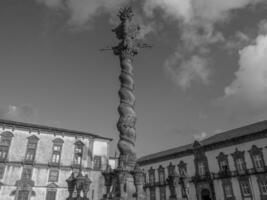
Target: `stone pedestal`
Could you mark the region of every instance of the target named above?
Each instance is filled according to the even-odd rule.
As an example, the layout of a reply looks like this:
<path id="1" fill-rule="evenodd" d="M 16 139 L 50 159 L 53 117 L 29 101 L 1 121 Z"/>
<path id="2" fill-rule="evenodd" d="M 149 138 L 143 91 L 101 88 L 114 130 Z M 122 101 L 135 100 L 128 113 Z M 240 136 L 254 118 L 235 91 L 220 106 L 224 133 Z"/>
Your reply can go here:
<path id="1" fill-rule="evenodd" d="M 110 171 L 110 168 L 106 170 L 107 171 L 102 174 L 105 178 L 106 187 L 107 189 L 107 193 L 103 196 L 103 200 L 145 200 L 145 195 L 143 187 L 144 187 L 144 174 L 139 167 L 137 167 L 133 170 L 123 170 L 120 168 Z"/>

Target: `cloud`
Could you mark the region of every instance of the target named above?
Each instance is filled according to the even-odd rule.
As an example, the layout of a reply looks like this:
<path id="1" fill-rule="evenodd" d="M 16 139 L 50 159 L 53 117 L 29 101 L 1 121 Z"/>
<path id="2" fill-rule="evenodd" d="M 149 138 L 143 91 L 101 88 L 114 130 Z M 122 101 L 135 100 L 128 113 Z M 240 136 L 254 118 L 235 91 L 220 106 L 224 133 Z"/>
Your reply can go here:
<path id="1" fill-rule="evenodd" d="M 263 34 L 261 35 L 267 34 L 267 19 L 263 19 L 265 20 L 261 20 L 258 26 L 259 26 L 259 34 Z"/>
<path id="2" fill-rule="evenodd" d="M 201 57 L 197 55 L 192 56 L 191 58 L 185 61 L 182 61 L 179 67 L 177 67 L 174 65 L 177 61 L 178 58 L 179 60 L 179 55 L 175 54 L 173 56 L 168 59 L 165 63 L 165 67 L 168 73 L 171 77 L 174 82 L 184 90 L 191 86 L 192 82 L 198 82 L 206 84 L 210 83 L 209 82 L 210 70 L 207 66 L 208 62 L 206 58 Z"/>
<path id="3" fill-rule="evenodd" d="M 202 133 L 193 135 L 194 139 L 200 141 L 206 138 L 208 135 L 206 132 L 200 132 Z"/>
<path id="4" fill-rule="evenodd" d="M 178 0 L 180 1 L 174 0 L 146 0 L 144 4 L 144 10 L 147 15 L 147 16 L 152 17 L 154 14 L 155 10 L 159 9 L 162 10 L 165 15 L 165 17 L 171 17 L 175 19 L 179 19 L 182 18 L 186 21 L 189 21 L 191 17 L 192 10 L 192 6 L 190 1 L 186 0 Z"/>
<path id="5" fill-rule="evenodd" d="M 83 26 L 87 24 L 94 17 L 100 14 L 105 13 L 110 13 L 114 11 L 116 11 L 128 1 L 126 0 L 36 0 L 37 2 L 45 5 L 50 8 L 55 9 L 63 10 L 67 12 L 70 16 L 69 21 L 69 25 L 74 26 Z"/>
<path id="6" fill-rule="evenodd" d="M 231 18 L 232 11 L 238 9 L 242 9 L 250 5 L 255 5 L 266 0 L 223 0 L 225 1 L 217 0 L 146 0 L 144 4 L 143 9 L 146 15 L 151 18 L 160 12 L 165 20 L 171 19 L 177 23 L 178 30 L 177 31 L 177 35 L 180 39 L 177 45 L 178 47 L 176 52 L 170 57 L 169 57 L 166 62 L 169 70 L 179 78 L 171 78 L 184 89 L 188 88 L 191 84 L 192 80 L 197 79 L 202 80 L 205 84 L 209 75 L 209 67 L 207 62 L 196 62 L 200 67 L 192 67 L 192 57 L 201 55 L 203 61 L 203 57 L 210 57 L 211 49 L 214 44 L 222 43 L 226 40 L 222 32 L 221 32 L 215 28 L 217 24 L 224 22 Z M 240 38 L 240 37 L 244 36 L 237 32 L 237 36 L 240 40 L 240 43 L 235 43 L 232 41 L 228 43 L 228 48 L 236 48 L 236 46 L 241 46 L 241 44 L 247 38 Z M 186 65 L 190 66 L 188 70 L 183 67 Z M 181 66 L 175 69 L 175 66 Z M 186 75 L 183 79 L 182 75 Z"/>
<path id="7" fill-rule="evenodd" d="M 255 5 L 258 3 L 266 1 L 264 0 L 223 0 L 225 1 L 217 0 L 178 0 L 180 1 L 174 0 L 146 0 L 144 4 L 144 10 L 148 16 L 153 16 L 156 10 L 161 10 L 165 15 L 165 17 L 171 17 L 175 19 L 182 20 L 185 24 L 192 23 L 193 20 L 215 22 L 222 21 L 228 18 L 231 11 L 237 9 L 241 9 L 249 5 Z"/>
<path id="8" fill-rule="evenodd" d="M 233 36 L 229 39 L 227 41 L 224 46 L 225 49 L 228 50 L 228 53 L 238 52 L 236 51 L 239 50 L 250 44 L 252 41 L 252 37 L 240 31 L 237 31 L 234 36 Z"/>
<path id="9" fill-rule="evenodd" d="M 37 118 L 37 111 L 33 108 L 29 106 L 23 105 L 25 106 L 19 106 L 9 105 L 9 106 L 5 108 L 1 108 L 0 111 L 0 118 L 8 120 L 25 122 L 29 122 L 31 123 L 36 122 Z"/>
<path id="10" fill-rule="evenodd" d="M 259 35 L 256 39 L 254 44 L 249 45 L 245 47 L 239 51 L 239 68 L 235 74 L 235 78 L 229 86 L 225 87 L 224 93 L 223 97 L 219 98 L 217 104 L 224 107 L 228 114 L 243 115 L 255 116 L 259 116 L 264 113 L 265 115 L 267 112 L 267 64 L 267 35 Z"/>

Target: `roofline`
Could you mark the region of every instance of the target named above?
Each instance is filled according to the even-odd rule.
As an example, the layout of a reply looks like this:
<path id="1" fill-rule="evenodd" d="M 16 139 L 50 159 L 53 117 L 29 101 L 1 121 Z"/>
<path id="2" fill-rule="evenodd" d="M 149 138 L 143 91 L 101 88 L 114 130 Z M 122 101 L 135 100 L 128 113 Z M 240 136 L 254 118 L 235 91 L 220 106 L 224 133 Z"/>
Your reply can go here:
<path id="1" fill-rule="evenodd" d="M 111 141 L 114 139 L 110 138 L 109 138 L 87 132 L 73 130 L 61 128 L 59 128 L 48 126 L 36 124 L 20 122 L 8 120 L 2 119 L 0 119 L 0 125 L 4 126 L 8 126 L 13 127 L 13 126 L 21 128 L 34 129 L 38 130 L 39 131 L 43 131 L 55 133 L 55 132 L 62 133 L 69 135 L 77 135 L 95 138 Z"/>
<path id="2" fill-rule="evenodd" d="M 215 149 L 218 149 L 226 146 L 230 146 L 234 144 L 238 144 L 243 143 L 249 141 L 247 140 L 255 140 L 261 138 L 266 138 L 267 134 L 262 130 L 258 131 L 252 132 L 246 135 L 237 136 L 232 138 L 221 141 L 214 142 L 209 144 L 205 144 L 201 147 L 208 151 Z M 138 159 L 138 161 L 139 165 L 143 166 L 145 165 L 154 163 L 168 160 L 172 158 L 177 158 L 185 156 L 188 156 L 193 154 L 193 143 L 190 143 L 183 146 L 191 145 L 191 147 L 187 149 L 180 151 L 175 152 L 167 153 L 164 155 L 156 156 L 158 153 L 165 152 L 163 151 L 151 154 L 149 154 Z M 245 128 L 251 126 L 259 124 L 266 122 L 267 124 L 267 120 L 263 120 L 255 123 L 250 124 L 240 127 L 224 131 L 217 134 L 222 134 L 226 133 L 230 131 L 237 130 L 241 128 Z M 175 148 L 171 148 L 164 151 L 166 151 L 173 150 L 177 148 L 176 146 Z M 203 141 L 204 141 L 214 136 L 210 136 L 210 137 L 204 139 Z M 253 139 L 251 137 L 251 135 L 253 135 Z M 151 158 L 149 157 L 154 156 Z M 200 143 L 202 142 L 201 140 Z"/>

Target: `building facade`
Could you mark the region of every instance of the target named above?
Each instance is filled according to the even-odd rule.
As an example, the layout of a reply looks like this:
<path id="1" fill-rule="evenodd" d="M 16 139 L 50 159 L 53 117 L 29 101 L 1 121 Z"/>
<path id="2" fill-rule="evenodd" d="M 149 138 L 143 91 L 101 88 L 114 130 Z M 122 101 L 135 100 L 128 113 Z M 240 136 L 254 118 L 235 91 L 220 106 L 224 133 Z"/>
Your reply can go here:
<path id="1" fill-rule="evenodd" d="M 10 121 L 0 120 L 0 200 L 65 200 L 69 194 L 66 180 L 70 177 L 72 173 L 77 174 L 80 170 L 83 175 L 87 175 L 91 181 L 90 189 L 87 195 L 92 200 L 100 199 L 104 191 L 104 182 L 102 172 L 106 167 L 108 163 L 110 138 L 101 137 L 101 136 L 89 133 L 36 125 Z"/>
<path id="2" fill-rule="evenodd" d="M 145 156 L 139 159 L 139 164 L 146 174 L 146 184 L 145 188 L 148 199 L 153 200 L 179 199 L 196 200 L 266 200 L 267 198 L 267 121 L 263 121 L 254 124 L 220 133 L 212 136 L 201 141 L 195 141 L 194 143 L 171 149 L 161 152 Z"/>

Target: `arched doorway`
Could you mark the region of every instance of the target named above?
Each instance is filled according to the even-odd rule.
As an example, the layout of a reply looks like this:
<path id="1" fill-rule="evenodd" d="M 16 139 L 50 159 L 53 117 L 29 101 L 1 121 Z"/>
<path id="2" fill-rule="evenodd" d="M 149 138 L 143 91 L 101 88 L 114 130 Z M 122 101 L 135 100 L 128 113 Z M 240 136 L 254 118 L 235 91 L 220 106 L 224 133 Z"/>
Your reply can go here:
<path id="1" fill-rule="evenodd" d="M 211 198 L 210 191 L 207 189 L 203 189 L 201 192 L 201 200 L 211 200 Z"/>

